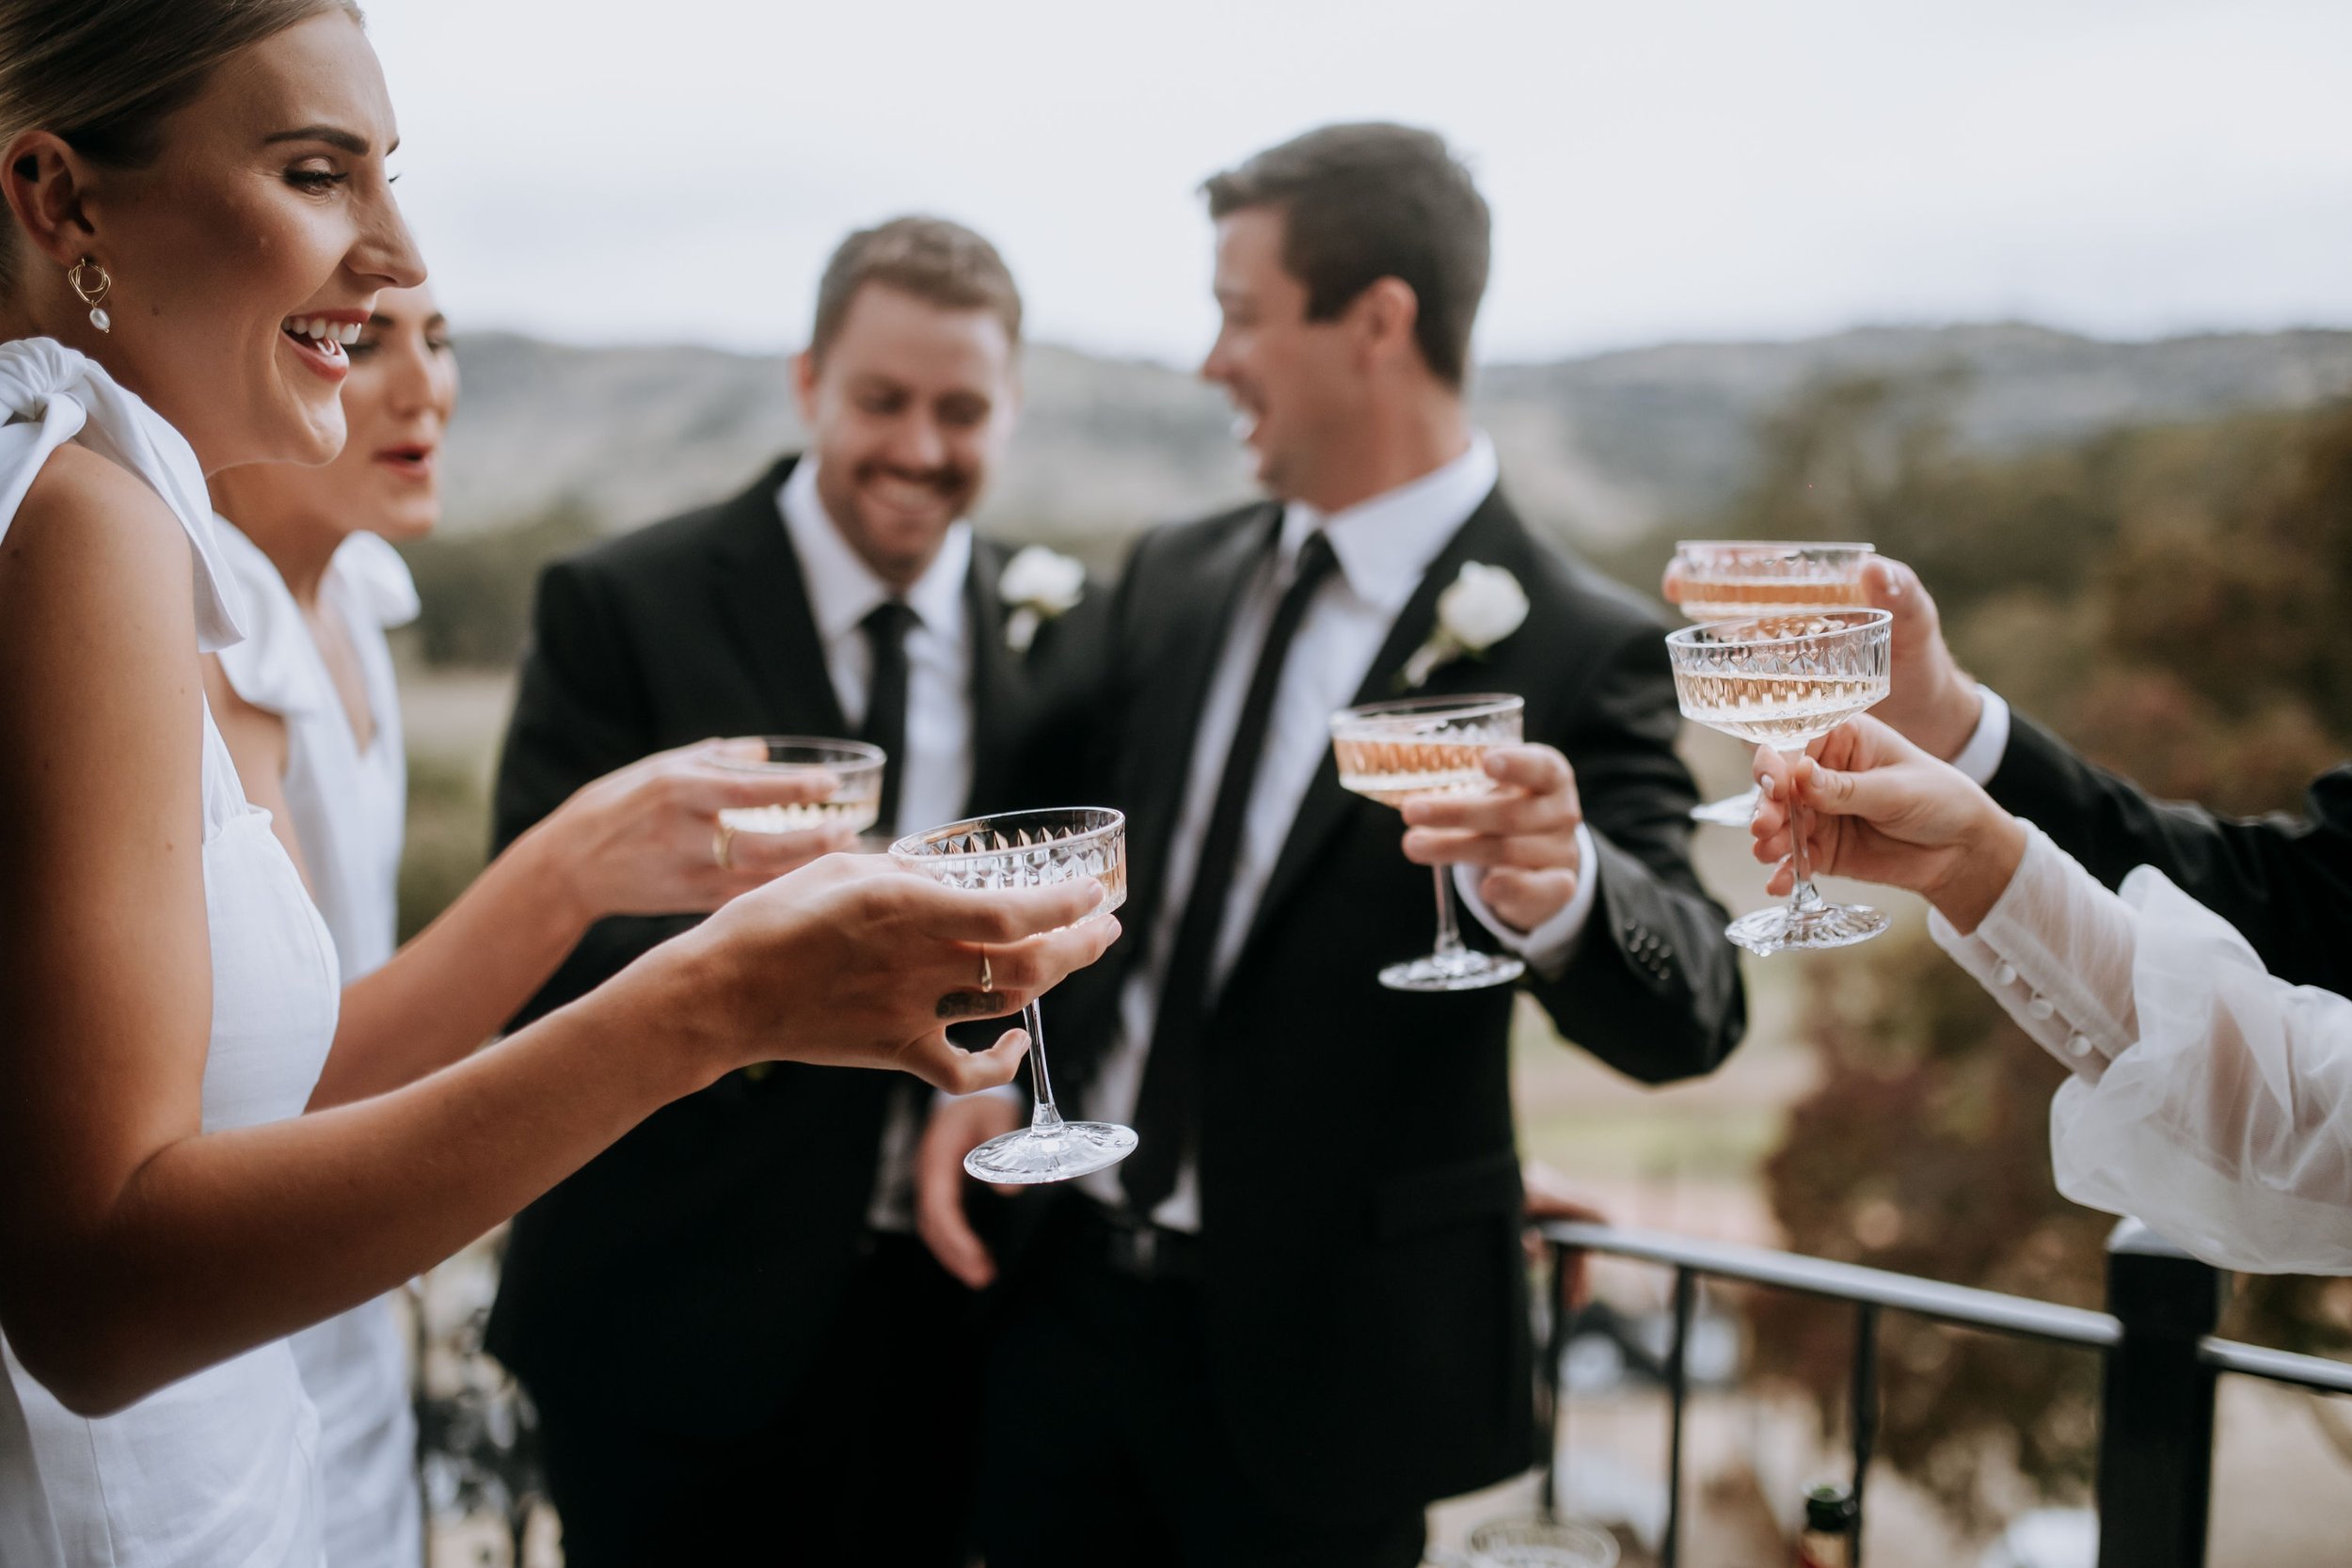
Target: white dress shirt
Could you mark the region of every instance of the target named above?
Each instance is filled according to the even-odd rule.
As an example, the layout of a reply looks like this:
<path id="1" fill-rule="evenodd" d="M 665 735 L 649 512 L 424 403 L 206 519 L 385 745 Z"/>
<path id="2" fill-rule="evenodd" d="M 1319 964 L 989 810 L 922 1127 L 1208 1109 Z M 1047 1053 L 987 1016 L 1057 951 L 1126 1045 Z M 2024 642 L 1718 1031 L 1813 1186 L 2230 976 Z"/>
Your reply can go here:
<path id="1" fill-rule="evenodd" d="M 1960 752 L 1950 760 L 1952 766 L 1980 786 L 1989 785 L 2004 758 L 2011 728 L 2010 708 L 2004 699 L 1989 687 L 1979 684 L 1977 689 L 1980 699 L 1980 717 Z"/>
<path id="2" fill-rule="evenodd" d="M 2217 1266 L 2252 1272 L 2352 1274 L 2352 999 L 2272 978 L 2242 935 L 2149 865 L 2136 868 L 2114 895 L 2037 830 L 2029 830 L 2026 852 L 2010 882 L 1979 928 L 1963 938 L 1938 914 L 1930 919 L 1933 938 L 2073 1074 L 2051 1106 L 2056 1181 L 2074 1202 L 2142 1220 L 2169 1240 Z"/>
<path id="3" fill-rule="evenodd" d="M 1461 456 L 1414 481 L 1327 517 L 1300 502 L 1286 506 L 1276 558 L 1244 592 L 1201 709 L 1180 816 L 1172 835 L 1160 903 L 1149 915 L 1149 946 L 1120 998 L 1120 1033 L 1085 1100 L 1088 1118 L 1133 1124 L 1164 976 L 1248 687 L 1275 613 L 1307 537 L 1320 530 L 1329 539 L 1339 568 L 1315 594 L 1291 644 L 1276 694 L 1211 967 L 1213 991 L 1229 974 L 1295 816 L 1330 745 L 1328 716 L 1354 701 L 1383 644 L 1435 558 L 1496 486 L 1499 466 L 1491 441 L 1481 432 Z M 1458 868 L 1454 883 L 1471 915 L 1540 971 L 1556 974 L 1571 955 L 1595 901 L 1594 853 L 1589 833 L 1580 826 L 1576 839 L 1583 873 L 1569 905 L 1537 930 L 1521 935 L 1500 923 L 1476 896 L 1474 868 Z M 1170 1195 L 1153 1211 L 1152 1221 L 1170 1229 L 1199 1229 L 1198 1164 L 1187 1151 Z M 1123 1201 L 1117 1166 L 1081 1180 L 1092 1196 L 1114 1206 Z"/>
<path id="4" fill-rule="evenodd" d="M 787 535 L 801 567 L 809 606 L 840 709 L 853 731 L 863 726 L 870 693 L 873 651 L 861 623 L 884 600 L 900 596 L 917 618 L 905 636 L 908 675 L 905 755 L 892 760 L 900 768 L 899 820 L 893 832 L 904 833 L 956 820 L 965 814 L 974 772 L 973 655 L 965 594 L 973 546 L 969 521 L 953 523 L 935 560 L 903 594 L 896 594 L 853 550 L 827 512 L 817 488 L 818 461 L 812 456 L 796 463 L 777 495 Z M 868 1223 L 878 1229 L 905 1232 L 913 1229 L 912 1161 L 926 1094 L 898 1093 L 891 1097 Z"/>

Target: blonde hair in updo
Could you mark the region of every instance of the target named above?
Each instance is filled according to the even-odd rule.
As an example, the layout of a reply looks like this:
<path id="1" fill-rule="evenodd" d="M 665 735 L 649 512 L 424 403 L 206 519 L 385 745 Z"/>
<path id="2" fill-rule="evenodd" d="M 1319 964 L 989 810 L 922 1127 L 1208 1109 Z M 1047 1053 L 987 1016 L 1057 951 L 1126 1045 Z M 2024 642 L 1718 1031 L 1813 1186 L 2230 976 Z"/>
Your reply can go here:
<path id="1" fill-rule="evenodd" d="M 164 121 L 200 95 L 216 67 L 237 52 L 314 16 L 339 10 L 359 23 L 363 15 L 354 0 L 0 0 L 0 149 L 28 129 L 49 130 L 87 159 L 118 167 L 142 168 L 159 155 Z M 12 293 L 20 260 L 12 229 L 0 236 L 0 297 Z"/>

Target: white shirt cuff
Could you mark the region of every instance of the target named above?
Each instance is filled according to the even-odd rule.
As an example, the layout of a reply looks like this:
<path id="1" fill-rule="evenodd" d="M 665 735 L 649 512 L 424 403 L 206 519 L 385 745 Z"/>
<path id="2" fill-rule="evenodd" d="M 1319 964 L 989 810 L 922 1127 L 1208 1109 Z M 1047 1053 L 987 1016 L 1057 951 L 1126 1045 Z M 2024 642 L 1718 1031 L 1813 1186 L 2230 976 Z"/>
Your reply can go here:
<path id="1" fill-rule="evenodd" d="M 1575 954 L 1596 903 L 1597 883 L 1597 854 L 1588 828 L 1581 823 L 1577 829 L 1578 879 L 1572 897 L 1564 908 L 1534 930 L 1524 933 L 1513 930 L 1486 906 L 1477 889 L 1486 868 L 1461 863 L 1454 866 L 1454 887 L 1466 910 L 1502 944 L 1547 978 L 1556 978 Z"/>
<path id="2" fill-rule="evenodd" d="M 1979 721 L 1960 752 L 1950 760 L 1953 767 L 1981 787 L 1989 784 L 2003 760 L 2011 729 L 2010 707 L 1997 692 L 1980 683 L 1977 688 L 1981 705 Z"/>

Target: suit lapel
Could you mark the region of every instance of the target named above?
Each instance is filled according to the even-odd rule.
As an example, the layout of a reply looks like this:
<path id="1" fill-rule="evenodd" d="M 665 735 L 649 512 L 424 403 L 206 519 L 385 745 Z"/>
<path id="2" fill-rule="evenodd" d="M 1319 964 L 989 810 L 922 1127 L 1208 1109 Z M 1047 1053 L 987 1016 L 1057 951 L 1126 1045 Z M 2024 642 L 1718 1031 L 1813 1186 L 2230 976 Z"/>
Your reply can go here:
<path id="1" fill-rule="evenodd" d="M 713 552 L 715 589 L 723 611 L 779 731 L 843 737 L 850 733 L 833 686 L 801 569 L 776 503 L 777 494 L 795 459 L 787 459 L 727 506 L 729 515 Z"/>
<path id="2" fill-rule="evenodd" d="M 1231 630 L 1238 601 L 1255 569 L 1262 565 L 1279 508 L 1271 506 L 1252 513 L 1214 537 L 1202 558 L 1168 586 L 1168 602 L 1177 608 L 1177 619 L 1153 653 L 1161 660 L 1155 677 L 1147 679 L 1131 711 L 1117 716 L 1127 741 L 1128 789 L 1123 794 L 1137 808 L 1130 813 L 1129 855 L 1136 884 L 1154 899 L 1164 896 L 1162 880 L 1175 824 L 1181 812 L 1207 690 Z"/>
<path id="3" fill-rule="evenodd" d="M 1435 627 L 1437 600 L 1469 560 L 1519 566 L 1522 531 L 1497 486 L 1487 496 L 1436 557 L 1389 632 L 1350 706 L 1407 695 L 1396 686 L 1398 674 Z M 1382 810 L 1340 787 L 1334 757 L 1327 749 L 1291 827 L 1251 920 L 1250 934 L 1240 950 L 1245 956 L 1256 946 L 1263 927 L 1298 886 L 1343 821 L 1359 809 Z M 1443 692 L 1464 678 L 1457 665 L 1436 673 L 1422 691 Z"/>

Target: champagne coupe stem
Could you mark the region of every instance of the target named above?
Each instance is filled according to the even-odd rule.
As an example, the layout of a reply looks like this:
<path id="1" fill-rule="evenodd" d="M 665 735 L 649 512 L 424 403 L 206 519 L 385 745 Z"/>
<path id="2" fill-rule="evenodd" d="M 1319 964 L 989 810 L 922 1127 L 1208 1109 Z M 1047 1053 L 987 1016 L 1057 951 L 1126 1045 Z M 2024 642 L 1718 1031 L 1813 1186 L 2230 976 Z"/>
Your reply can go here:
<path id="1" fill-rule="evenodd" d="M 1440 864 L 1433 867 L 1438 911 L 1438 927 L 1434 952 L 1440 958 L 1455 958 L 1465 951 L 1459 932 L 1451 883 L 1451 866 Z"/>
<path id="2" fill-rule="evenodd" d="M 1812 867 L 1807 840 L 1810 816 L 1800 803 L 1793 771 L 1796 760 L 1804 754 L 1802 749 L 1793 753 L 1774 748 L 1775 753 L 1789 764 L 1789 821 L 1793 882 L 1788 908 L 1791 916 L 1820 907 L 1821 900 L 1812 882 Z"/>
<path id="3" fill-rule="evenodd" d="M 1023 1008 L 1023 1025 L 1030 1038 L 1029 1059 L 1031 1067 L 1035 1098 L 1031 1132 L 1040 1136 L 1058 1136 L 1064 1125 L 1055 1102 L 1043 1047 L 1040 1004 L 1034 999 Z"/>

